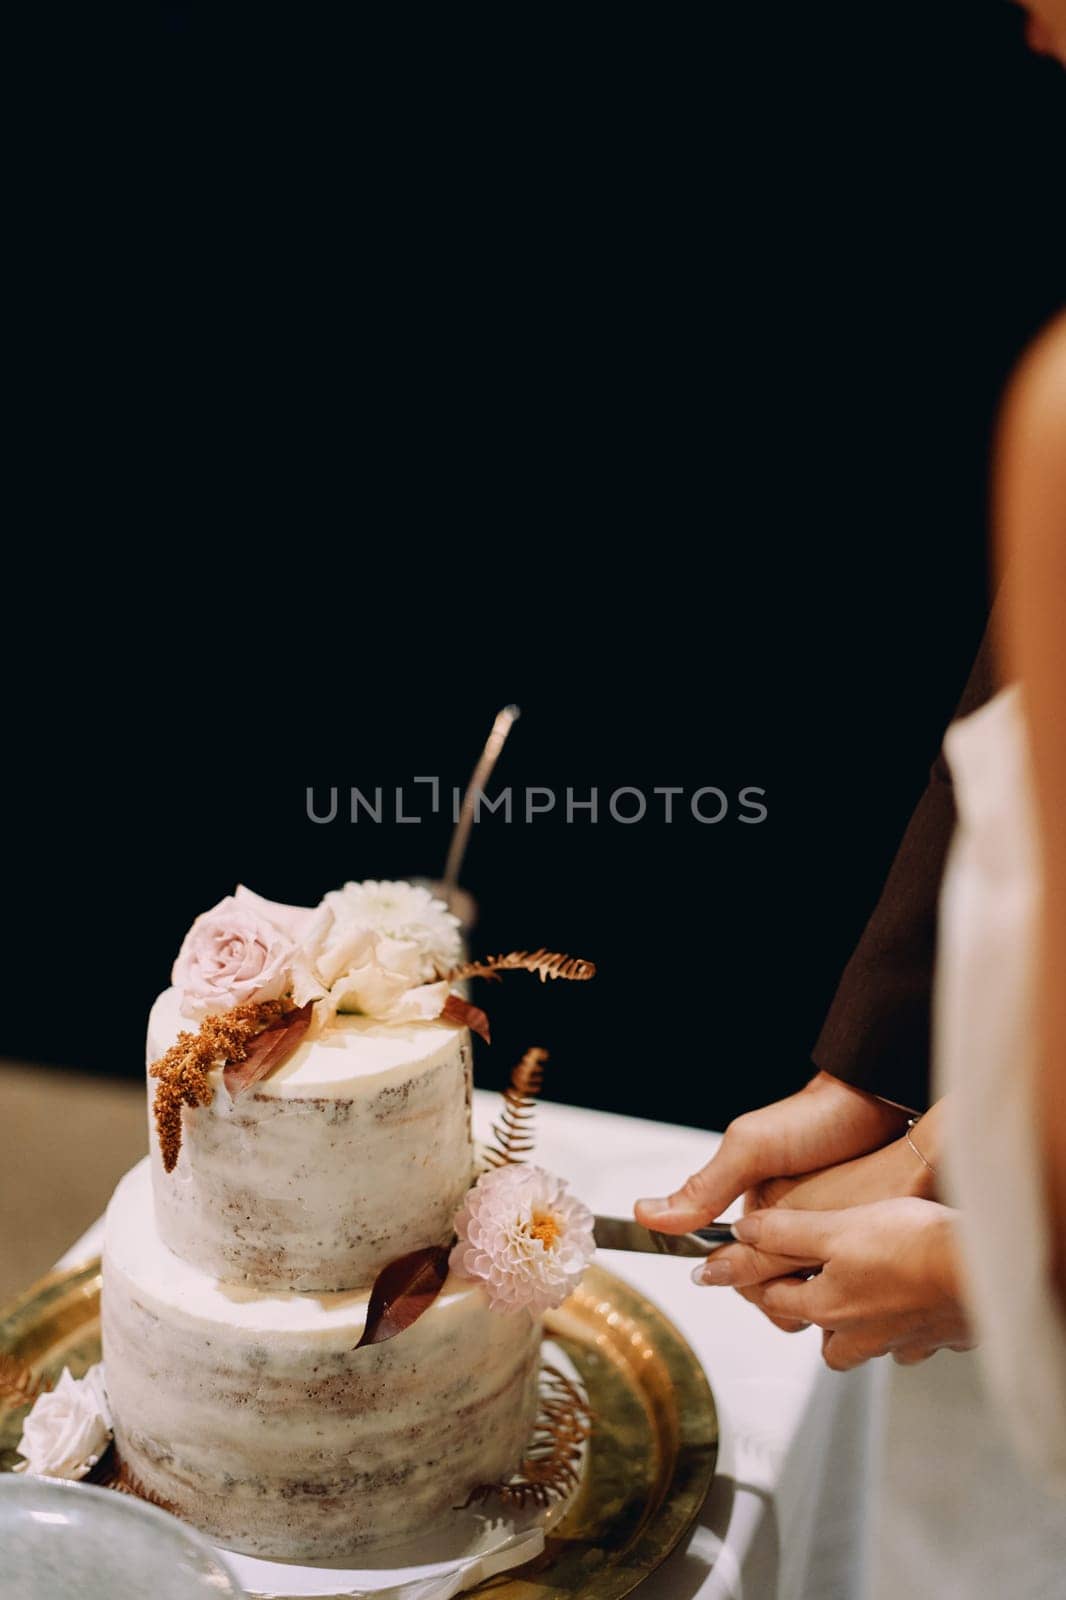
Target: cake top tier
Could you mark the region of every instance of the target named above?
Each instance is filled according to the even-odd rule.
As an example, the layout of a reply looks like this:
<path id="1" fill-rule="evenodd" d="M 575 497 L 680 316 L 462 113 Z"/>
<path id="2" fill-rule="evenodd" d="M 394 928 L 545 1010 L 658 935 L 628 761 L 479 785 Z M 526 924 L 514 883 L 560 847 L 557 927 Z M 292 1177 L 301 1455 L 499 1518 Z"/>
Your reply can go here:
<path id="1" fill-rule="evenodd" d="M 458 919 L 424 889 L 407 883 L 367 881 L 329 892 L 315 909 L 269 901 L 242 887 L 196 919 L 181 945 L 169 989 L 156 1002 L 149 1023 L 147 1072 L 155 1083 L 151 1148 L 156 1220 L 162 1243 L 196 1268 L 257 1290 L 346 1291 L 368 1286 L 386 1266 L 420 1248 L 442 1250 L 459 1230 L 476 1168 L 471 1130 L 471 1028 L 489 1041 L 489 1018 L 453 985 L 517 969 L 547 979 L 586 980 L 595 974 L 592 962 L 539 948 L 463 963 Z M 499 1262 L 479 1247 L 465 1250 L 470 1275 L 514 1265 L 513 1253 L 540 1249 L 554 1296 L 582 1254 L 568 1243 L 555 1181 L 531 1168 L 470 1213 L 470 1245 L 498 1235 Z M 493 1162 L 520 1165 L 530 1148 L 528 1120 L 546 1052 L 537 1046 L 517 1064 Z M 591 1217 L 581 1222 L 591 1244 Z"/>
<path id="2" fill-rule="evenodd" d="M 425 889 L 406 882 L 367 881 L 329 892 L 315 908 L 269 901 L 242 886 L 193 921 L 173 965 L 172 988 L 157 1000 L 148 1029 L 148 1068 L 156 1084 L 153 1106 L 161 1159 L 168 1174 L 177 1164 L 187 1114 L 214 1105 L 223 1086 L 227 1104 L 233 1107 L 254 1089 L 259 1100 L 359 1099 L 391 1073 L 427 1073 L 453 1056 L 456 1033 L 468 1023 L 488 1038 L 487 1018 L 452 987 L 464 970 L 458 919 Z"/>

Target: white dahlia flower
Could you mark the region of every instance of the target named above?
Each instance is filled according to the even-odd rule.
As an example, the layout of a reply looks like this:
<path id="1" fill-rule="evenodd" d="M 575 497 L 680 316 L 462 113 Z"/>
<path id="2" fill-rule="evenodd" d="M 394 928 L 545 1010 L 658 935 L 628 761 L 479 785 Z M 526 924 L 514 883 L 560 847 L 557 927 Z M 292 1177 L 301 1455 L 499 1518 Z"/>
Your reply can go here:
<path id="1" fill-rule="evenodd" d="M 405 881 L 367 881 L 350 883 L 324 898 L 333 905 L 338 922 L 353 922 L 398 941 L 415 945 L 418 953 L 421 980 L 427 982 L 458 964 L 461 958 L 460 921 L 441 900 L 435 898 L 424 888 Z"/>
<path id="2" fill-rule="evenodd" d="M 459 1238 L 451 1253 L 450 1267 L 462 1276 L 481 1281 L 495 1310 L 512 1311 L 527 1309 L 532 1316 L 559 1305 L 577 1285 L 594 1251 L 593 1216 L 586 1206 L 568 1192 L 565 1182 L 535 1165 L 509 1164 L 487 1172 L 469 1192 L 454 1224 Z"/>

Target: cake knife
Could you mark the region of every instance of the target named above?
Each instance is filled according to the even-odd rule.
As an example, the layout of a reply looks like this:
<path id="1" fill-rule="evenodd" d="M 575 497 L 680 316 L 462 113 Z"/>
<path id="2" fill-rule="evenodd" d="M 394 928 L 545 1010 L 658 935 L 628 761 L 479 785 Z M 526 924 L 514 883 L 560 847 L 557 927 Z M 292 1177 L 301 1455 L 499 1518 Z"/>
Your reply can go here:
<path id="1" fill-rule="evenodd" d="M 677 1235 L 668 1234 L 648 1229 L 631 1219 L 596 1216 L 594 1220 L 594 1236 L 597 1247 L 645 1253 L 655 1253 L 685 1257 L 704 1257 L 723 1245 L 736 1242 L 729 1223 L 716 1223 L 693 1232 Z"/>

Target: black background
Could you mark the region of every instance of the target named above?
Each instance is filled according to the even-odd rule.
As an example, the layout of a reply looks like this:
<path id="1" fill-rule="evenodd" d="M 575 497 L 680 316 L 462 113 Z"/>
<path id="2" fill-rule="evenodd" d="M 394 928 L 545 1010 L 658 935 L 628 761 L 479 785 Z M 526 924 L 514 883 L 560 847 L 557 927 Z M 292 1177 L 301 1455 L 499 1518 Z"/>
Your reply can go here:
<path id="1" fill-rule="evenodd" d="M 7 589 L 6 978 L 0 1049 L 17 1058 L 133 1076 L 143 1071 L 143 1019 L 192 917 L 243 881 L 270 897 L 309 903 L 346 878 L 439 872 L 450 824 L 314 826 L 305 814 L 308 785 L 393 789 L 428 773 L 461 786 L 500 704 L 522 705 L 496 784 L 555 788 L 557 812 L 532 824 L 489 817 L 475 833 L 463 879 L 482 905 L 476 952 L 545 943 L 598 961 L 594 985 L 542 987 L 519 975 L 484 991 L 496 1042 L 478 1052 L 479 1081 L 498 1084 L 526 1044 L 549 1046 L 553 1097 L 711 1127 L 798 1084 L 840 970 L 866 917 L 966 676 L 987 610 L 987 471 L 997 397 L 1016 357 L 1062 299 L 1061 184 L 1066 80 L 1025 51 L 1018 14 L 999 3 L 958 8 L 775 8 L 653 12 L 402 20 L 388 38 L 287 9 L 164 6 L 141 38 L 88 39 L 90 65 L 33 123 L 34 210 L 55 250 L 31 230 L 21 319 L 28 349 L 12 449 L 14 514 Z M 664 821 L 654 786 L 765 788 L 765 823 Z M 648 794 L 648 817 L 625 827 L 604 814 L 620 784 Z M 561 820 L 565 788 L 600 791 L 600 822 Z"/>

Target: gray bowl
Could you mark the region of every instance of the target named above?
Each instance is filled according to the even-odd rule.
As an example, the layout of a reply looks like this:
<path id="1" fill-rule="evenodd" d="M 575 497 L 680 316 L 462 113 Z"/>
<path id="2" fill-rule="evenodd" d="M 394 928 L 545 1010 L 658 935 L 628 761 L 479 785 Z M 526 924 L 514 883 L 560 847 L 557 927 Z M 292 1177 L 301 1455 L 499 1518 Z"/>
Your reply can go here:
<path id="1" fill-rule="evenodd" d="M 79 1483 L 5 1473 L 0 1474 L 0 1600 L 185 1600 L 247 1600 L 243 1589 L 206 1539 L 163 1510 L 125 1494 Z"/>

